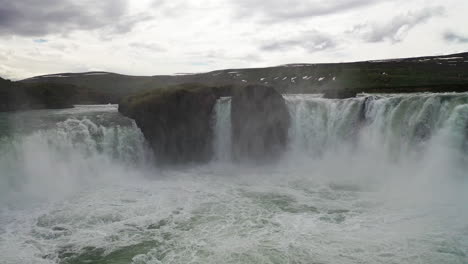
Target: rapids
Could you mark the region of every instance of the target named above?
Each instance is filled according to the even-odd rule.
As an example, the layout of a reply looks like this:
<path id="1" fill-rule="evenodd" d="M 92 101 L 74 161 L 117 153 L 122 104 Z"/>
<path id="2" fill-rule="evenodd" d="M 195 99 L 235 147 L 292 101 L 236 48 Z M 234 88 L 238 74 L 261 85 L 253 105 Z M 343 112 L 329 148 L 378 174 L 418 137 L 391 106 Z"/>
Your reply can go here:
<path id="1" fill-rule="evenodd" d="M 468 153 L 468 94 L 410 94 L 406 95 L 367 95 L 345 100 L 324 99 L 317 95 L 285 95 L 292 119 L 288 152 L 275 164 L 256 166 L 230 162 L 230 98 L 220 98 L 213 112 L 214 156 L 212 163 L 188 168 L 158 169 L 141 133 L 133 121 L 120 115 L 115 106 L 78 106 L 73 109 L 0 113 L 0 263 L 59 263 L 63 264 L 86 263 L 337 263 L 468 263 Z"/>

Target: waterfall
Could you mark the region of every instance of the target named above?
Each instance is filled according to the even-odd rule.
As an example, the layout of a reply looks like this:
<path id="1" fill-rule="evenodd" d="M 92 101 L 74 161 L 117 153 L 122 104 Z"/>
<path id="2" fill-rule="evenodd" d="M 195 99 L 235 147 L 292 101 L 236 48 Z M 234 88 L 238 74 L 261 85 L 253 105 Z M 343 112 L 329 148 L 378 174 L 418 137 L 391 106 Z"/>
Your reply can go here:
<path id="1" fill-rule="evenodd" d="M 368 125 L 364 131 L 366 137 L 368 142 L 375 147 L 378 145 L 386 151 L 395 155 L 402 155 L 417 150 L 421 147 L 428 147 L 443 138 L 448 147 L 454 147 L 453 150 L 462 150 L 463 146 L 466 142 L 466 138 L 468 130 L 468 117 L 467 113 L 468 105 L 468 94 L 415 94 L 417 95 L 390 96 L 370 97 L 366 106 L 366 120 L 368 120 Z"/>
<path id="2" fill-rule="evenodd" d="M 313 95 L 284 95 L 291 118 L 288 147 L 282 158 L 273 164 L 231 164 L 231 98 L 219 98 L 213 110 L 213 163 L 198 166 L 166 167 L 156 169 L 149 165 L 154 163 L 141 132 L 133 121 L 120 115 L 115 106 L 81 106 L 65 110 L 45 110 L 0 114 L 0 263 L 130 263 L 139 264 L 162 263 L 330 263 L 465 263 L 468 255 L 468 213 L 466 204 L 468 183 L 468 94 L 451 94 L 366 95 L 343 100 L 326 99 Z"/>
<path id="3" fill-rule="evenodd" d="M 304 154 L 314 157 L 320 155 L 329 150 L 339 148 L 342 144 L 355 136 L 361 123 L 365 98 L 355 98 L 344 100 L 336 100 L 324 99 L 316 95 L 290 95 L 285 97 L 291 116 L 291 125 L 289 133 L 290 141 L 290 148 L 291 152 L 303 155 Z"/>
<path id="4" fill-rule="evenodd" d="M 292 119 L 292 124 L 290 130 L 290 138 L 291 150 L 312 156 L 322 155 L 327 152 L 351 146 L 367 149 L 378 149 L 389 154 L 404 155 L 433 142 L 438 137 L 451 135 L 453 146 L 464 147 L 466 140 L 466 135 L 468 131 L 468 94 L 411 94 L 407 95 L 385 95 L 365 96 L 343 100 L 324 99 L 318 96 L 304 95 L 285 96 Z"/>
<path id="5" fill-rule="evenodd" d="M 343 100 L 325 99 L 318 96 L 302 95 L 285 96 L 292 119 L 290 130 L 290 145 L 289 152 L 286 156 L 290 168 L 298 168 L 301 172 L 314 170 L 325 177 L 332 175 L 342 175 L 350 182 L 380 182 L 384 185 L 391 181 L 401 187 L 403 182 L 414 181 L 414 185 L 427 184 L 427 189 L 450 182 L 447 178 L 465 178 L 468 167 L 468 94 L 441 94 L 369 95 Z"/>
<path id="6" fill-rule="evenodd" d="M 325 157 L 339 159 L 361 159 L 362 163 L 376 161 L 384 163 L 390 162 L 422 160 L 436 151 L 451 156 L 456 156 L 453 161 L 458 160 L 465 160 L 468 147 L 467 135 L 468 131 L 468 94 L 458 94 L 449 93 L 443 94 L 370 95 L 363 95 L 359 97 L 342 100 L 323 98 L 319 95 L 284 95 L 291 117 L 291 123 L 289 131 L 289 150 L 286 157 L 293 159 L 302 158 L 313 160 L 320 160 Z M 231 100 L 228 96 L 218 100 L 214 110 L 214 160 L 226 162 L 231 160 Z"/>
<path id="7" fill-rule="evenodd" d="M 370 177 L 386 177 L 391 171 L 391 175 L 427 174 L 448 174 L 454 177 L 463 177 L 468 163 L 468 94 L 423 94 L 363 96 L 344 100 L 325 99 L 314 95 L 286 95 L 285 99 L 291 116 L 288 151 L 282 160 L 294 167 L 310 166 L 302 171 L 322 170 L 324 175 L 331 174 L 338 170 L 345 170 L 334 174 L 366 175 Z M 153 161 L 142 134 L 133 121 L 119 115 L 115 107 L 79 107 L 73 110 L 49 111 L 38 111 L 7 115 L 15 118 L 2 121 L 10 131 L 0 136 L 0 195 L 2 200 L 13 193 L 25 193 L 48 197 L 53 193 L 70 193 L 78 186 L 85 186 L 96 181 L 112 181 L 133 171 L 149 167 Z M 213 114 L 214 139 L 213 143 L 214 161 L 222 163 L 231 163 L 231 97 L 222 97 L 216 103 Z M 379 174 L 362 172 L 370 170 L 383 172 Z"/>
<path id="8" fill-rule="evenodd" d="M 221 97 L 217 102 L 215 106 L 214 113 L 214 158 L 216 161 L 227 162 L 231 161 L 231 97 Z"/>
<path id="9" fill-rule="evenodd" d="M 35 116 L 36 122 L 42 126 L 39 130 L 24 132 L 26 124 L 37 126 L 28 122 L 19 122 L 24 120 L 21 115 L 12 125 L 18 127 L 17 131 L 12 132 L 10 136 L 0 136 L 0 202 L 8 201 L 7 197 L 12 198 L 16 195 L 23 196 L 28 196 L 32 199 L 47 197 L 60 196 L 99 182 L 113 181 L 124 175 L 129 171 L 146 167 L 151 163 L 151 157 L 142 134 L 134 122 L 119 115 L 114 107 L 89 112 L 82 108 L 75 109 L 72 114 L 50 111 L 35 112 L 26 114 Z M 79 115 L 77 111 L 84 111 L 84 115 Z M 56 122 L 57 118 L 63 120 Z"/>

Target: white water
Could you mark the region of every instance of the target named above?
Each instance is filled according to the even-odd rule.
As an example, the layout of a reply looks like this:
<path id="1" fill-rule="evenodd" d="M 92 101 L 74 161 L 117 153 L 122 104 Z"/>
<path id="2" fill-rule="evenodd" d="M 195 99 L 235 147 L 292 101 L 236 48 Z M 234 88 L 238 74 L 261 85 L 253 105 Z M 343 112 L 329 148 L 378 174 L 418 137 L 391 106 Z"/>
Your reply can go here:
<path id="1" fill-rule="evenodd" d="M 11 136 L 0 137 L 0 166 L 1 170 L 0 185 L 0 205 L 15 206 L 22 202 L 30 203 L 37 200 L 58 198 L 97 183 L 117 180 L 128 171 L 148 164 L 148 153 L 143 136 L 132 121 L 118 116 L 115 112 L 115 105 L 104 107 L 79 107 L 72 110 L 50 111 L 36 111 L 31 114 L 42 128 L 33 132 L 23 134 L 25 124 L 15 124 L 27 113 L 13 114 L 12 126 L 19 126 L 19 128 L 10 127 L 14 131 Z M 115 123 L 112 119 L 120 119 L 120 124 Z M 56 116 L 49 121 L 47 115 Z M 80 115 L 83 110 L 86 115 Z"/>
<path id="2" fill-rule="evenodd" d="M 212 164 L 183 170 L 157 170 L 149 166 L 150 160 L 140 133 L 133 123 L 117 114 L 115 107 L 84 107 L 73 110 L 30 112 L 25 115 L 48 121 L 33 131 L 2 140 L 0 160 L 0 263 L 307 263 L 468 263 L 468 232 L 466 138 L 468 95 L 428 95 L 381 96 L 370 99 L 328 100 L 311 96 L 286 96 L 292 118 L 289 151 L 280 163 L 262 167 L 228 166 L 230 145 L 229 99 L 222 99 L 215 108 L 215 146 L 216 160 Z M 25 117 L 21 116 L 11 120 L 16 128 Z M 420 125 L 429 125 L 430 137 Z"/>

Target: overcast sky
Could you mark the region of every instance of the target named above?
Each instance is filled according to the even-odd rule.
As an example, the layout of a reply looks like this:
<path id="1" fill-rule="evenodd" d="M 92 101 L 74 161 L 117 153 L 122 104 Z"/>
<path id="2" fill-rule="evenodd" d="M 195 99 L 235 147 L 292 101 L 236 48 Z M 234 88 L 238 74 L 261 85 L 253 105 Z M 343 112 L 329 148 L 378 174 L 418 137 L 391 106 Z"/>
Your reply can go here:
<path id="1" fill-rule="evenodd" d="M 200 0 L 0 0 L 0 76 L 16 80 L 43 74 L 66 72 L 107 71 L 135 75 L 151 75 L 198 72 L 229 68 L 261 67 L 292 63 L 338 62 L 399 57 L 445 54 L 468 51 L 468 0 Z"/>

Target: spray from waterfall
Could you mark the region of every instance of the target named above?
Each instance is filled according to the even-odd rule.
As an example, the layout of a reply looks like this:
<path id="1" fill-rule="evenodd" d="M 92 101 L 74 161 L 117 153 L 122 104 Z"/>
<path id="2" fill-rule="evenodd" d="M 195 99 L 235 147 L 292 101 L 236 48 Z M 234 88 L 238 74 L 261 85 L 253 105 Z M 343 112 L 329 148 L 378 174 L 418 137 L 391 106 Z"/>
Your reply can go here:
<path id="1" fill-rule="evenodd" d="M 313 171 L 315 180 L 321 179 L 354 185 L 369 186 L 394 186 L 392 190 L 387 191 L 392 195 L 399 195 L 403 188 L 408 188 L 407 193 L 411 193 L 413 189 L 420 191 L 422 195 L 445 194 L 438 186 L 444 186 L 456 179 L 466 179 L 468 140 L 468 94 L 410 94 L 408 95 L 364 95 L 360 97 L 343 100 L 324 99 L 317 95 L 286 95 L 285 99 L 291 116 L 291 125 L 289 131 L 289 151 L 280 162 L 285 174 L 309 174 Z M 230 98 L 221 98 L 215 106 L 215 136 L 214 143 L 216 161 L 230 161 L 231 146 L 230 121 Z"/>
<path id="2" fill-rule="evenodd" d="M 322 180 L 358 188 L 371 189 L 377 188 L 393 202 L 408 203 L 418 201 L 429 207 L 434 202 L 466 199 L 463 190 L 467 186 L 468 154 L 467 150 L 468 134 L 468 94 L 409 94 L 407 95 L 365 95 L 361 97 L 342 100 L 333 100 L 307 95 L 294 95 L 285 97 L 292 117 L 292 124 L 290 130 L 290 150 L 284 161 L 285 171 L 292 173 L 313 174 L 315 180 Z"/>
<path id="3" fill-rule="evenodd" d="M 145 168 L 149 168 L 152 162 L 150 152 L 140 131 L 132 121 L 118 115 L 114 106 L 100 109 L 81 107 L 72 111 L 72 116 L 65 111 L 53 113 L 42 111 L 29 113 L 36 119 L 37 125 L 29 122 L 16 122 L 17 130 L 9 136 L 5 136 L 0 139 L 0 203 L 20 202 L 25 201 L 60 198 L 93 185 L 111 183 Z M 37 131 L 29 132 L 26 125 L 41 126 Z M 16 120 L 24 120 L 22 116 Z"/>

